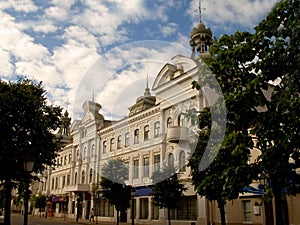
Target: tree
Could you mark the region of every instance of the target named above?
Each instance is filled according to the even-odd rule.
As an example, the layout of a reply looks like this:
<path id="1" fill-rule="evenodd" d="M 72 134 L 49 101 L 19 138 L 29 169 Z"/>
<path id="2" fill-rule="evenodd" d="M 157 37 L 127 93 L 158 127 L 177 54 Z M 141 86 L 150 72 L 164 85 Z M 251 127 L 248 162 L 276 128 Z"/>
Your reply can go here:
<path id="1" fill-rule="evenodd" d="M 191 144 L 191 148 L 195 150 L 189 160 L 189 165 L 191 168 L 192 181 L 198 194 L 205 197 L 211 201 L 216 200 L 220 211 L 222 225 L 226 225 L 225 210 L 226 201 L 238 198 L 239 193 L 243 192 L 243 188 L 251 183 L 253 176 L 252 176 L 254 168 L 248 162 L 250 155 L 250 149 L 252 145 L 251 138 L 244 134 L 233 130 L 230 125 L 227 125 L 224 140 L 220 149 L 212 147 L 209 154 L 206 153 L 209 139 L 213 139 L 212 143 L 218 134 L 215 130 L 213 135 L 210 128 L 212 124 L 211 122 L 210 109 L 205 108 L 199 116 L 199 121 L 201 125 L 200 129 L 198 132 L 195 142 Z M 212 163 L 202 170 L 201 166 L 201 161 L 208 161 Z M 213 161 L 209 158 L 216 155 Z"/>
<path id="2" fill-rule="evenodd" d="M 213 58 L 208 62 L 219 83 L 223 92 L 227 110 L 227 131 L 224 143 L 231 133 L 242 134 L 245 138 L 241 144 L 248 144 L 248 136 L 256 138 L 254 147 L 260 150 L 261 154 L 256 161 L 256 177 L 262 173 L 267 174 L 275 200 L 276 224 L 288 224 L 288 218 L 285 214 L 282 205 L 286 205 L 285 193 L 289 194 L 293 193 L 293 182 L 296 178 L 296 170 L 300 165 L 300 134 L 299 130 L 300 126 L 299 112 L 300 100 L 299 94 L 300 50 L 300 39 L 299 1 L 291 0 L 281 0 L 270 13 L 255 29 L 255 33 L 243 32 L 237 32 L 231 36 L 225 35 L 219 39 L 215 39 L 210 49 Z M 194 82 L 195 87 L 200 87 L 198 82 Z M 247 138 L 246 132 L 250 131 Z M 283 192 L 284 188 L 288 192 Z"/>
<path id="3" fill-rule="evenodd" d="M 41 172 L 47 165 L 51 165 L 56 155 L 56 152 L 59 148 L 59 142 L 55 140 L 53 132 L 58 128 L 60 124 L 61 108 L 48 104 L 45 96 L 46 92 L 42 86 L 42 82 L 38 83 L 32 80 L 26 79 L 21 79 L 15 82 L 7 82 L 0 80 L 0 139 L 0 179 L 4 181 L 4 187 L 6 192 L 5 211 L 5 224 L 10 225 L 10 216 L 11 190 L 15 181 L 21 181 L 26 175 L 24 169 L 24 160 L 29 153 L 35 162 L 33 172 Z"/>
<path id="4" fill-rule="evenodd" d="M 160 207 L 161 208 L 166 208 L 167 210 L 168 220 L 168 224 L 171 225 L 170 213 L 170 209 L 175 209 L 179 207 L 178 203 L 179 203 L 178 199 L 180 199 L 183 193 L 186 189 L 179 179 L 174 167 L 170 166 L 165 166 L 162 171 L 155 171 L 152 176 L 152 180 L 154 184 L 152 188 L 152 192 L 154 204 Z"/>
<path id="5" fill-rule="evenodd" d="M 126 185 L 125 182 L 128 178 L 128 169 L 121 160 L 113 159 L 108 161 L 108 163 L 103 166 L 102 170 L 102 174 L 100 184 L 103 197 L 107 198 L 110 203 L 115 206 L 117 213 L 117 225 L 119 224 L 119 212 L 126 210 L 130 206 L 131 192 L 131 187 Z"/>

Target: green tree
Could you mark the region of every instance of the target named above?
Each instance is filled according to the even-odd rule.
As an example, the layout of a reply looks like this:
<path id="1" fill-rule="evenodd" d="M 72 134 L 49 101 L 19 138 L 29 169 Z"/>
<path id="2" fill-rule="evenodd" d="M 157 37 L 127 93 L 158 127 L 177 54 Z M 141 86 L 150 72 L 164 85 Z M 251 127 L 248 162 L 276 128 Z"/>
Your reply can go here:
<path id="1" fill-rule="evenodd" d="M 239 193 L 243 192 L 243 188 L 249 184 L 253 178 L 253 166 L 248 163 L 250 155 L 250 149 L 252 145 L 251 138 L 244 134 L 235 131 L 230 128 L 230 125 L 226 127 L 225 137 L 221 147 L 217 149 L 213 147 L 207 150 L 209 139 L 217 139 L 218 133 L 217 131 L 212 132 L 210 128 L 212 124 L 211 122 L 210 109 L 205 108 L 199 116 L 199 121 L 201 125 L 201 128 L 197 134 L 196 141 L 191 144 L 191 148 L 195 150 L 189 160 L 189 165 L 191 168 L 192 181 L 198 194 L 205 197 L 211 201 L 216 200 L 220 211 L 222 225 L 226 225 L 225 210 L 226 201 L 238 198 Z M 211 164 L 204 168 L 201 163 L 207 161 L 211 162 Z M 210 157 L 214 157 L 213 161 Z"/>
<path id="2" fill-rule="evenodd" d="M 32 80 L 25 79 L 21 79 L 16 82 L 7 82 L 0 80 L 0 138 L 0 179 L 4 181 L 4 185 L 6 193 L 5 210 L 5 224 L 10 225 L 10 214 L 11 190 L 15 181 L 21 181 L 24 176 L 25 178 L 24 161 L 29 153 L 35 162 L 33 172 L 41 172 L 47 165 L 51 165 L 56 155 L 56 152 L 59 148 L 59 142 L 55 140 L 53 132 L 58 128 L 60 124 L 61 108 L 48 104 L 45 96 L 46 92 L 43 88 L 42 83 L 38 83 Z"/>
<path id="3" fill-rule="evenodd" d="M 152 180 L 154 184 L 152 188 L 152 193 L 154 204 L 160 207 L 161 208 L 167 208 L 168 224 L 171 225 L 170 212 L 171 209 L 175 209 L 179 207 L 178 203 L 179 203 L 178 199 L 180 199 L 183 193 L 186 189 L 179 179 L 174 167 L 170 166 L 165 166 L 162 171 L 155 171 L 152 176 Z"/>
<path id="4" fill-rule="evenodd" d="M 219 83 L 223 92 L 227 111 L 227 125 L 224 143 L 226 143 L 231 134 L 242 135 L 242 141 L 238 146 L 232 142 L 232 147 L 242 154 L 246 154 L 239 145 L 246 145 L 246 150 L 250 146 L 248 137 L 255 137 L 254 147 L 262 151 L 256 162 L 257 170 L 254 178 L 264 171 L 270 182 L 270 187 L 275 199 L 276 224 L 288 224 L 288 218 L 283 207 L 286 203 L 285 195 L 293 192 L 293 182 L 296 178 L 295 170 L 299 167 L 300 125 L 299 113 L 300 99 L 299 95 L 300 49 L 300 42 L 299 38 L 300 32 L 299 1 L 289 0 L 281 0 L 270 13 L 255 29 L 255 33 L 243 32 L 237 32 L 230 36 L 224 35 L 219 40 L 215 39 L 210 49 L 213 58 L 208 62 Z M 201 87 L 201 83 L 195 82 L 194 87 Z M 246 132 L 250 131 L 247 138 Z M 243 160 L 238 160 L 243 164 Z M 284 188 L 288 192 L 283 192 Z"/>
<path id="5" fill-rule="evenodd" d="M 119 224 L 119 215 L 121 211 L 125 211 L 130 206 L 131 192 L 131 186 L 127 186 L 125 183 L 126 180 L 128 180 L 128 169 L 122 161 L 117 159 L 113 159 L 108 161 L 109 162 L 102 167 L 102 174 L 100 184 L 103 197 L 107 198 L 112 205 L 114 205 L 117 212 L 117 225 Z"/>

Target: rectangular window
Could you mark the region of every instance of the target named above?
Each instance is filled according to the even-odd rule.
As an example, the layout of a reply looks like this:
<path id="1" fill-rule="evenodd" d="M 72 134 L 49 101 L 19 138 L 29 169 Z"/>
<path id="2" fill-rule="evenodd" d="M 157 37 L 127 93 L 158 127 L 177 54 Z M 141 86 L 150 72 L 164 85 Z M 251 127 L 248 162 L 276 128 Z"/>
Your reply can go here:
<path id="1" fill-rule="evenodd" d="M 62 181 L 62 188 L 66 187 L 65 186 L 66 178 L 67 177 L 63 176 Z"/>
<path id="2" fill-rule="evenodd" d="M 72 156 L 73 155 L 69 154 L 69 164 L 71 164 L 72 160 Z"/>
<path id="3" fill-rule="evenodd" d="M 154 155 L 154 171 L 159 171 L 160 169 L 160 155 L 158 154 L 156 155 Z"/>
<path id="4" fill-rule="evenodd" d="M 242 200 L 243 208 L 244 222 L 252 222 L 252 214 L 251 201 L 249 200 L 244 200 L 243 202 Z"/>
<path id="5" fill-rule="evenodd" d="M 67 163 L 67 155 L 65 155 L 64 158 L 64 165 L 68 164 Z"/>
<path id="6" fill-rule="evenodd" d="M 140 218 L 143 219 L 148 219 L 148 210 L 149 212 L 148 208 L 149 204 L 148 203 L 148 198 L 141 198 L 140 201 Z"/>
<path id="7" fill-rule="evenodd" d="M 150 136 L 150 130 L 149 125 L 146 125 L 144 128 L 144 140 L 148 140 Z"/>
<path id="8" fill-rule="evenodd" d="M 125 136 L 125 147 L 128 147 L 129 145 L 129 133 L 126 133 Z"/>
<path id="9" fill-rule="evenodd" d="M 149 177 L 149 157 L 145 157 L 144 160 L 144 177 Z"/>
<path id="10" fill-rule="evenodd" d="M 135 179 L 139 178 L 139 160 L 137 159 L 135 159 L 134 162 L 133 178 Z"/>
<path id="11" fill-rule="evenodd" d="M 98 215 L 102 217 L 114 217 L 114 206 L 112 204 L 111 205 L 107 199 L 100 199 L 99 202 L 97 200 L 96 205 L 96 215 Z"/>
<path id="12" fill-rule="evenodd" d="M 67 177 L 67 185 L 70 185 L 70 174 L 68 174 Z"/>
<path id="13" fill-rule="evenodd" d="M 139 142 L 139 129 L 136 129 L 134 132 L 134 144 L 138 144 Z"/>
<path id="14" fill-rule="evenodd" d="M 152 207 L 152 219 L 154 220 L 158 220 L 159 218 L 159 206 L 157 206 L 154 204 L 153 203 L 153 199 L 152 201 L 152 205 L 151 203 Z"/>
<path id="15" fill-rule="evenodd" d="M 160 133 L 160 122 L 158 121 L 159 122 L 155 122 L 154 127 L 154 137 L 158 137 Z"/>

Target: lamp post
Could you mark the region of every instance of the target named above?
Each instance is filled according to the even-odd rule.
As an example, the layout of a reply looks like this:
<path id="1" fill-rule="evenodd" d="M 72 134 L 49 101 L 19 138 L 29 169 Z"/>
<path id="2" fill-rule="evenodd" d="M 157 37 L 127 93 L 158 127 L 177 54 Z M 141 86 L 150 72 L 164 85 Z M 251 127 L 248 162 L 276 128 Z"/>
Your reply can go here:
<path id="1" fill-rule="evenodd" d="M 24 216 L 23 225 L 28 225 L 28 209 L 29 191 L 30 174 L 33 170 L 34 162 L 32 158 L 28 155 L 26 157 L 25 155 L 24 166 L 24 171 L 27 173 L 25 177 L 25 182 L 24 205 Z"/>
<path id="2" fill-rule="evenodd" d="M 132 185 L 131 190 L 131 199 L 132 203 L 131 210 L 131 225 L 134 225 L 134 213 L 135 215 L 134 210 L 134 198 L 136 194 L 136 190 Z"/>

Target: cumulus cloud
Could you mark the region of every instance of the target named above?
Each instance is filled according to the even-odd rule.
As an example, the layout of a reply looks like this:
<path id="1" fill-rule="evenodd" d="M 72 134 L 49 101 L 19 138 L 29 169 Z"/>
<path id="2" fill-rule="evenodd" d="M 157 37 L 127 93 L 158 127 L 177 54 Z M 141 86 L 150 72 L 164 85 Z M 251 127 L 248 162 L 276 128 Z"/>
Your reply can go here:
<path id="1" fill-rule="evenodd" d="M 0 4 L 0 9 L 14 9 L 16 11 L 25 12 L 25 13 L 37 11 L 38 9 L 38 7 L 32 2 L 34 1 L 28 0 L 8 0 L 4 1 L 1 1 Z"/>

